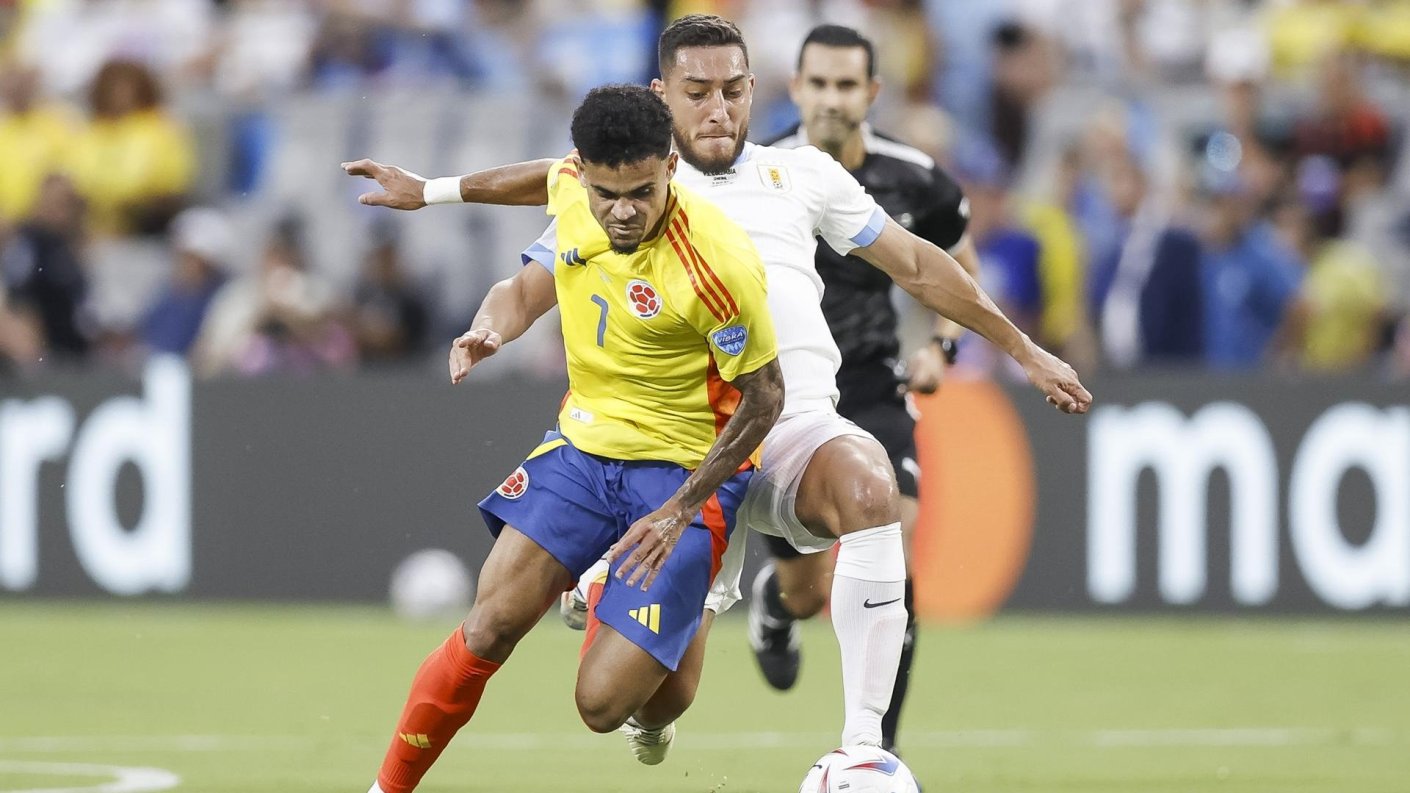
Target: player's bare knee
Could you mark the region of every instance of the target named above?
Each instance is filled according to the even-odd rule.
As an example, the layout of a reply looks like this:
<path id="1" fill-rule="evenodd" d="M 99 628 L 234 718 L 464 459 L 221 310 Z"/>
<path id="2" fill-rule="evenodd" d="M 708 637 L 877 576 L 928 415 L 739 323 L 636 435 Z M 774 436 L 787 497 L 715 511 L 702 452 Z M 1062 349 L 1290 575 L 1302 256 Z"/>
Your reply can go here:
<path id="1" fill-rule="evenodd" d="M 781 593 L 781 602 L 790 615 L 798 619 L 808 619 L 815 616 L 822 611 L 827 602 L 827 596 L 822 587 L 816 582 L 812 582 L 807 586 Z"/>
<path id="2" fill-rule="evenodd" d="M 515 616 L 510 612 L 489 606 L 482 607 L 478 603 L 471 611 L 464 623 L 465 645 L 470 651 L 481 657 L 497 657 L 508 654 L 527 631 L 527 627 L 519 624 Z"/>
<path id="3" fill-rule="evenodd" d="M 574 696 L 580 717 L 586 726 L 595 733 L 610 733 L 623 725 L 631 714 L 630 710 L 624 708 L 620 697 L 614 697 L 609 690 L 580 686 Z"/>
<path id="4" fill-rule="evenodd" d="M 804 517 L 804 509 L 832 535 L 836 536 L 900 521 L 900 496 L 894 472 L 884 447 L 871 437 L 845 436 L 828 441 L 815 455 L 806 472 L 801 486 L 798 506 L 800 518 Z"/>
<path id="5" fill-rule="evenodd" d="M 890 463 L 884 457 L 878 462 L 873 460 L 864 465 L 858 465 L 853 479 L 843 484 L 839 500 L 839 535 L 893 523 L 900 521 L 900 494 Z"/>

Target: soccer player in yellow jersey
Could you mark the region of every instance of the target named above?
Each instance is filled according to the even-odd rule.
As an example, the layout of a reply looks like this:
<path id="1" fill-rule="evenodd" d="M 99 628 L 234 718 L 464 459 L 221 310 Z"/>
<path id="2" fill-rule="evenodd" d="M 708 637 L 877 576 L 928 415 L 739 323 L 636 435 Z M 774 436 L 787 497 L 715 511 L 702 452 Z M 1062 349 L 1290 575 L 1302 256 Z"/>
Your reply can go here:
<path id="1" fill-rule="evenodd" d="M 665 103 L 645 87 L 613 86 L 592 91 L 572 117 L 572 136 L 578 154 L 549 171 L 549 212 L 555 217 L 556 245 L 531 248 L 518 275 L 493 287 L 468 332 L 454 342 L 449 360 L 452 383 L 462 382 L 474 365 L 517 337 L 554 304 L 559 305 L 571 384 L 555 431 L 479 506 L 497 540 L 481 570 L 476 600 L 465 622 L 421 665 L 372 792 L 403 793 L 413 790 L 454 734 L 472 716 L 487 681 L 561 593 L 610 549 L 614 571 L 596 611 L 602 623 L 580 663 L 576 699 L 580 715 L 593 731 L 608 732 L 626 724 L 688 655 L 703 653 L 702 612 L 753 469 L 749 461 L 783 408 L 783 385 L 761 260 L 747 235 L 717 210 L 671 181 L 678 160 L 671 148 L 672 120 Z"/>

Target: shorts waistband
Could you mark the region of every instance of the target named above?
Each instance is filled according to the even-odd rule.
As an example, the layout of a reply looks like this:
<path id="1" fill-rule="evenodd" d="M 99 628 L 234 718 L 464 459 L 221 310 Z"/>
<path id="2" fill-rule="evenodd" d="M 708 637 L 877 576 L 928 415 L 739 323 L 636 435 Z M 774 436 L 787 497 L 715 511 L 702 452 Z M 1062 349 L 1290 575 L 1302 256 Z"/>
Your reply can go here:
<path id="1" fill-rule="evenodd" d="M 835 397 L 808 397 L 786 402 L 780 419 L 796 414 L 824 412 L 835 413 L 837 401 Z"/>

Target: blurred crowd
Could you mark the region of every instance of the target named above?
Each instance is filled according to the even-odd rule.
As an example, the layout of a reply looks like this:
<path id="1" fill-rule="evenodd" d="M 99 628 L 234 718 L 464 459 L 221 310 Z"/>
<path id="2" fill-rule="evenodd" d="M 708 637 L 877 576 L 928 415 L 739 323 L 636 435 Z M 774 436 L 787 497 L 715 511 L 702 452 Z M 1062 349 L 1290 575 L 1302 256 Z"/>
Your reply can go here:
<path id="1" fill-rule="evenodd" d="M 719 12 L 741 24 L 758 80 L 751 138 L 764 141 L 797 120 L 785 90 L 803 36 L 822 21 L 857 26 L 876 41 L 883 88 L 875 125 L 935 156 L 966 188 L 986 288 L 1022 328 L 1087 372 L 1153 367 L 1410 373 L 1410 167 L 1403 164 L 1410 93 L 1410 0 L 673 0 L 0 0 L 0 377 L 68 363 L 131 366 L 155 351 L 184 355 L 202 375 L 327 371 L 394 362 L 439 363 L 444 342 L 465 326 L 488 285 L 512 270 L 521 238 L 497 239 L 495 225 L 443 208 L 434 228 L 355 205 L 358 184 L 335 174 L 338 160 L 378 154 L 376 124 L 299 133 L 290 122 L 300 111 L 334 125 L 339 111 L 421 96 L 477 108 L 510 96 L 530 109 L 485 119 L 473 130 L 410 116 L 383 138 L 434 142 L 447 173 L 558 151 L 524 151 L 525 137 L 508 126 L 557 127 L 587 88 L 606 82 L 641 82 L 655 75 L 654 40 L 665 21 L 693 11 Z M 978 343 L 964 346 L 961 364 L 979 370 L 1001 365 Z M 312 158 L 330 182 L 319 189 L 288 176 Z M 531 145 L 562 145 L 566 131 L 554 128 Z"/>

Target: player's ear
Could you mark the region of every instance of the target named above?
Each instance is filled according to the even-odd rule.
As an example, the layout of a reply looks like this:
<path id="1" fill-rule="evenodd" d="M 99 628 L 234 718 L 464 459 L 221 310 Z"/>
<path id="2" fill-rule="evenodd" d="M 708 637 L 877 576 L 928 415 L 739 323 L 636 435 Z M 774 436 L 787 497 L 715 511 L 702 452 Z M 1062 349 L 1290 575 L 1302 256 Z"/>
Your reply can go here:
<path id="1" fill-rule="evenodd" d="M 676 172 L 679 160 L 679 156 L 678 152 L 673 150 L 668 155 L 666 163 L 666 167 L 668 180 L 673 178 Z"/>
<path id="2" fill-rule="evenodd" d="M 650 89 L 658 96 L 664 98 L 665 92 L 665 84 L 661 78 L 654 78 L 650 84 Z"/>
<path id="3" fill-rule="evenodd" d="M 882 87 L 882 82 L 880 76 L 876 77 L 873 77 L 870 83 L 868 91 L 868 104 L 874 104 Z"/>
<path id="4" fill-rule="evenodd" d="M 788 91 L 790 99 L 796 107 L 799 103 L 799 97 L 803 83 L 803 79 L 801 73 L 795 72 L 790 79 L 788 86 Z"/>

